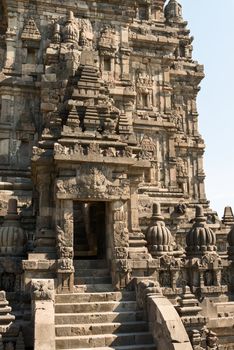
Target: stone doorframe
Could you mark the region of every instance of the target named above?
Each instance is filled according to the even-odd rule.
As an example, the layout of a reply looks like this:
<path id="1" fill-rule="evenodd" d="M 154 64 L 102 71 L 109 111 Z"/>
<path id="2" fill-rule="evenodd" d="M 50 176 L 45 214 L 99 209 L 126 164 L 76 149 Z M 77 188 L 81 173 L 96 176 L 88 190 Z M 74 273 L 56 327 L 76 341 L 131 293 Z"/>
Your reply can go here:
<path id="1" fill-rule="evenodd" d="M 74 222 L 73 213 L 73 199 L 63 199 L 61 200 L 57 200 L 56 217 L 56 230 L 57 252 L 58 256 L 57 265 L 58 289 L 59 292 L 72 292 L 74 283 L 73 249 L 74 229 L 73 220 Z M 128 219 L 129 218 L 128 211 L 128 200 L 118 200 L 106 201 L 106 256 L 113 273 L 112 265 L 114 261 L 127 259 L 129 242 Z M 98 200 L 92 199 L 92 202 L 97 201 L 101 202 L 100 197 Z M 112 274 L 113 281 L 116 279 L 112 272 Z M 78 198 L 78 200 L 84 200 L 82 197 L 82 199 Z"/>
<path id="2" fill-rule="evenodd" d="M 129 236 L 129 232 L 133 232 L 139 230 L 138 210 L 138 195 L 137 193 L 138 177 L 134 176 L 127 177 L 127 171 L 117 178 L 113 178 L 113 169 L 102 164 L 81 164 L 75 177 L 61 177 L 56 179 L 55 186 L 55 205 L 56 207 L 54 220 L 56 228 L 56 235 L 58 259 L 57 261 L 58 291 L 73 291 L 74 278 L 73 255 L 73 201 L 93 201 L 103 201 L 107 203 L 107 213 L 108 211 L 106 226 L 107 248 L 107 259 L 110 263 L 113 285 L 117 288 L 125 287 L 125 282 L 121 281 L 121 273 L 126 274 L 127 272 L 124 267 L 128 258 Z M 117 275 L 117 271 L 123 271 Z"/>

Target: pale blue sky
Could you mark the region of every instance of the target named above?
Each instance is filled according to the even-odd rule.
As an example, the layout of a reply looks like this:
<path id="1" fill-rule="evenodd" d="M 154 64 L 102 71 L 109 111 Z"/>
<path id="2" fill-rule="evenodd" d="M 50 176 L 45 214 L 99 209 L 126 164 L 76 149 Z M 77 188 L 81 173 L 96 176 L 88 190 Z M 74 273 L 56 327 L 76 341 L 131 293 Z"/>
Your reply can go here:
<path id="1" fill-rule="evenodd" d="M 200 131 L 206 142 L 206 151 L 204 163 L 206 175 L 206 189 L 207 197 L 211 203 L 211 208 L 217 211 L 222 217 L 224 206 L 230 205 L 234 208 L 234 156 L 233 147 L 234 139 L 233 135 L 234 131 L 234 36 L 234 0 L 188 0 L 179 0 L 183 8 L 183 18 L 188 21 L 188 26 L 194 38 L 194 59 L 205 65 L 205 72 L 206 76 L 201 85 L 201 89 L 198 99 L 199 123 Z"/>

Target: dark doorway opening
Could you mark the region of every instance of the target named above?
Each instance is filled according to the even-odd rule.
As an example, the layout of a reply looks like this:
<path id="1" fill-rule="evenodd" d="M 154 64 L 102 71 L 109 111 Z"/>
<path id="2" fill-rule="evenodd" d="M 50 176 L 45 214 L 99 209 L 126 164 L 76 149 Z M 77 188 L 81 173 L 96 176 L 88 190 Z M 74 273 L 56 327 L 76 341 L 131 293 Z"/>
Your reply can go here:
<path id="1" fill-rule="evenodd" d="M 74 201 L 73 205 L 74 219 L 74 258 L 77 259 L 93 259 L 101 259 L 105 258 L 106 244 L 106 206 L 105 202 L 92 202 Z"/>

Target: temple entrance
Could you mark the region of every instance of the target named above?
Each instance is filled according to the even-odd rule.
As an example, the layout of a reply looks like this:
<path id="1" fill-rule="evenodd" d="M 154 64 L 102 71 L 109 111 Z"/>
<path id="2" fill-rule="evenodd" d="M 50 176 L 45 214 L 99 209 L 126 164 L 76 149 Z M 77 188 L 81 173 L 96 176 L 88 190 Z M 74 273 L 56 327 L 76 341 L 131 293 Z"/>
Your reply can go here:
<path id="1" fill-rule="evenodd" d="M 74 259 L 84 259 L 86 258 L 101 259 L 105 258 L 106 244 L 106 239 L 105 235 L 106 227 L 106 202 L 94 202 L 74 201 L 73 205 L 74 219 Z"/>

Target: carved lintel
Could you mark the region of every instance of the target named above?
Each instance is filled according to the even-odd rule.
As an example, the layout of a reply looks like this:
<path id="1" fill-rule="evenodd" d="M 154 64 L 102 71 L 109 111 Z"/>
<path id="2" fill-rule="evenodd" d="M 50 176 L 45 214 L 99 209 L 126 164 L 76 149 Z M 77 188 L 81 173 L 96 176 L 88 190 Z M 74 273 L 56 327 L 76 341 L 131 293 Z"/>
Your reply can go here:
<path id="1" fill-rule="evenodd" d="M 104 167 L 100 166 L 81 165 L 76 177 L 60 179 L 57 180 L 57 196 L 62 199 L 63 198 L 77 197 L 82 198 L 86 198 L 109 199 L 114 197 L 128 199 L 130 195 L 129 183 L 125 183 L 121 183 L 117 180 L 114 182 L 112 178 L 112 173 Z"/>

